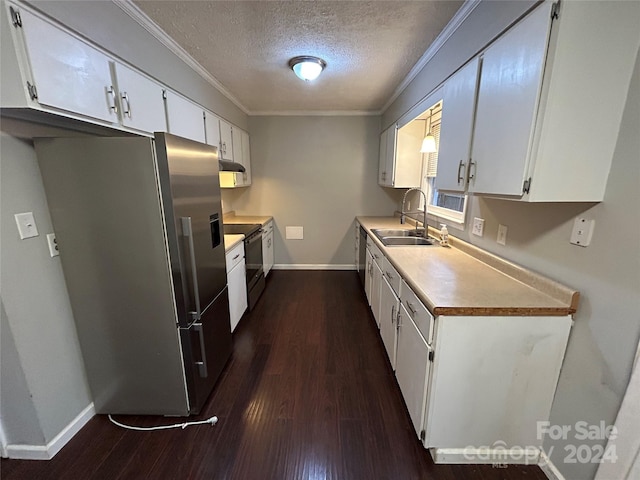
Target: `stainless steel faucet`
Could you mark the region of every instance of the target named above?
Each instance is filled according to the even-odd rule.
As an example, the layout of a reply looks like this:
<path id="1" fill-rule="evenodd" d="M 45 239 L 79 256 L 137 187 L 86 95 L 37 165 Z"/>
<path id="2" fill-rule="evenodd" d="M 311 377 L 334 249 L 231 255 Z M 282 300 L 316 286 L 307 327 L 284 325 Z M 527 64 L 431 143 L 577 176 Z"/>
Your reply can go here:
<path id="1" fill-rule="evenodd" d="M 400 223 L 403 224 L 405 223 L 405 214 L 411 214 L 422 213 L 424 214 L 423 223 L 424 230 L 423 234 L 424 238 L 427 238 L 427 205 L 428 201 L 425 193 L 419 187 L 414 187 L 407 190 L 403 196 L 401 216 L 400 219 Z M 420 212 L 419 210 L 411 211 L 405 211 L 405 204 L 407 196 L 411 191 L 418 191 L 423 195 L 424 199 L 424 212 Z M 418 230 L 418 226 L 416 222 L 416 230 Z"/>

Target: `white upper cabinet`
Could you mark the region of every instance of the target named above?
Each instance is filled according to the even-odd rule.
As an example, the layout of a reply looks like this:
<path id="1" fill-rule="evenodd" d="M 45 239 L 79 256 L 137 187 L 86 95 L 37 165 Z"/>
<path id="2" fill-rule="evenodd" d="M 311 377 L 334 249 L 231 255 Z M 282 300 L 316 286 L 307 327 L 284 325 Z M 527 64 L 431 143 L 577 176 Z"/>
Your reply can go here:
<path id="1" fill-rule="evenodd" d="M 118 123 L 116 91 L 112 80 L 110 68 L 110 58 L 66 31 L 24 9 L 15 6 L 7 5 L 13 18 L 13 26 L 16 30 L 18 46 L 23 41 L 24 49 L 19 55 L 28 58 L 24 64 L 25 92 L 37 108 L 39 105 L 110 123 Z"/>
<path id="2" fill-rule="evenodd" d="M 379 167 L 379 185 L 396 188 L 405 188 L 418 186 L 420 182 L 421 156 L 419 152 L 420 145 L 415 149 L 415 136 L 399 130 L 395 124 L 382 132 L 380 140 Z M 418 139 L 421 143 L 422 138 Z"/>
<path id="3" fill-rule="evenodd" d="M 640 2 L 544 2 L 491 45 L 483 54 L 470 166 L 468 170 L 468 190 L 475 193 L 533 202 L 575 201 L 579 202 L 602 201 L 616 144 L 623 111 L 640 41 L 637 23 L 640 13 Z M 447 114 L 446 100 L 443 106 L 443 120 Z M 593 32 L 616 32 L 598 36 Z"/>
<path id="4" fill-rule="evenodd" d="M 124 126 L 147 132 L 167 131 L 167 126 L 163 94 L 164 90 L 163 86 L 143 75 L 119 63 L 113 63 L 117 82 L 121 119 Z"/>
<path id="5" fill-rule="evenodd" d="M 232 125 L 225 121 L 220 118 L 220 157 L 225 160 L 234 161 L 233 138 L 233 129 Z"/>
<path id="6" fill-rule="evenodd" d="M 469 190 L 477 193 L 519 196 L 523 194 L 523 184 L 527 170 L 528 153 L 533 136 L 533 129 L 538 103 L 551 20 L 549 4 L 544 4 L 515 26 L 489 47 L 482 57 L 482 76 L 480 80 L 473 147 Z"/>
<path id="7" fill-rule="evenodd" d="M 242 159 L 242 163 L 246 170 L 243 175 L 244 179 L 244 185 L 247 186 L 252 184 L 251 168 L 250 139 L 250 138 L 248 133 L 241 130 Z"/>
<path id="8" fill-rule="evenodd" d="M 166 90 L 166 104 L 168 131 L 173 134 L 200 142 L 205 144 L 205 132 L 204 111 L 200 106 L 190 101 L 171 91 Z"/>
<path id="9" fill-rule="evenodd" d="M 386 130 L 380 134 L 379 149 L 379 165 L 378 180 L 378 184 L 382 186 L 388 186 L 387 181 L 387 137 L 388 139 L 387 130 Z M 392 182 L 390 180 L 389 184 Z"/>
<path id="10" fill-rule="evenodd" d="M 477 86 L 479 75 L 479 59 L 475 58 L 445 82 L 443 89 L 443 102 L 438 155 L 438 165 L 436 185 L 439 190 L 463 192 L 466 188 L 467 168 L 469 162 Z"/>
<path id="11" fill-rule="evenodd" d="M 205 129 L 206 143 L 220 149 L 220 122 L 219 118 L 209 111 L 205 110 L 204 113 L 205 125 Z M 220 150 L 218 153 L 220 154 Z"/>

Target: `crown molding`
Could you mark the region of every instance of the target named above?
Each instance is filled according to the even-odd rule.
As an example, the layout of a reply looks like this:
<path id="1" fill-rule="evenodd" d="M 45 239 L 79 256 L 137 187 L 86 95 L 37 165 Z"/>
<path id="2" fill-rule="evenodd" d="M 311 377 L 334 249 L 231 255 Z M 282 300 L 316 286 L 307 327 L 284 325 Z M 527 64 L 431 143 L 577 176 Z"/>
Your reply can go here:
<path id="1" fill-rule="evenodd" d="M 290 111 L 285 110 L 281 111 L 251 111 L 250 116 L 379 116 L 382 111 L 354 110 L 319 111 L 314 110 L 312 111 L 298 110 Z"/>
<path id="2" fill-rule="evenodd" d="M 241 110 L 248 116 L 251 112 L 210 73 L 185 50 L 137 6 L 130 0 L 112 0 L 112 2 L 120 8 L 129 16 L 177 56 L 204 79 L 214 87 Z"/>
<path id="3" fill-rule="evenodd" d="M 482 0 L 466 0 L 447 25 L 412 68 L 402 82 L 398 85 L 389 99 L 381 109 L 381 113 L 384 113 L 419 73 L 442 47 L 445 43 L 471 13 L 479 4 Z"/>

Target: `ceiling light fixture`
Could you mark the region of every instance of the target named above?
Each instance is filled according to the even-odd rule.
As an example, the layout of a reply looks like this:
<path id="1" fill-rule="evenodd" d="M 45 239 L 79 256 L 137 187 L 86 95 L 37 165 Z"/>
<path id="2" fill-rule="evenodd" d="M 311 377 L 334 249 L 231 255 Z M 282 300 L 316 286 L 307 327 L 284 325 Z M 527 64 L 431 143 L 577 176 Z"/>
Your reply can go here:
<path id="1" fill-rule="evenodd" d="M 292 58 L 289 62 L 289 66 L 299 78 L 305 81 L 311 81 L 317 78 L 326 66 L 326 62 L 318 57 L 308 56 L 299 56 Z"/>
<path id="2" fill-rule="evenodd" d="M 432 109 L 430 109 L 429 116 L 429 129 L 427 135 L 424 137 L 420 151 L 420 153 L 433 153 L 437 152 L 436 140 L 434 136 L 431 131 L 431 121 Z"/>

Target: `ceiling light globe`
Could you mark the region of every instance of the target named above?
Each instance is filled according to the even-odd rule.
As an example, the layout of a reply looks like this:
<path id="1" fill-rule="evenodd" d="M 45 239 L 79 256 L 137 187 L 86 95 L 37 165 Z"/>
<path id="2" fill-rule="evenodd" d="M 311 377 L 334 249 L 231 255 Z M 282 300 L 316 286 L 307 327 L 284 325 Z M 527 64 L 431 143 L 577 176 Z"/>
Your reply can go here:
<path id="1" fill-rule="evenodd" d="M 301 79 L 305 81 L 311 81 L 317 78 L 323 70 L 326 64 L 322 59 L 315 57 L 296 57 L 291 59 L 289 63 L 295 74 Z"/>

